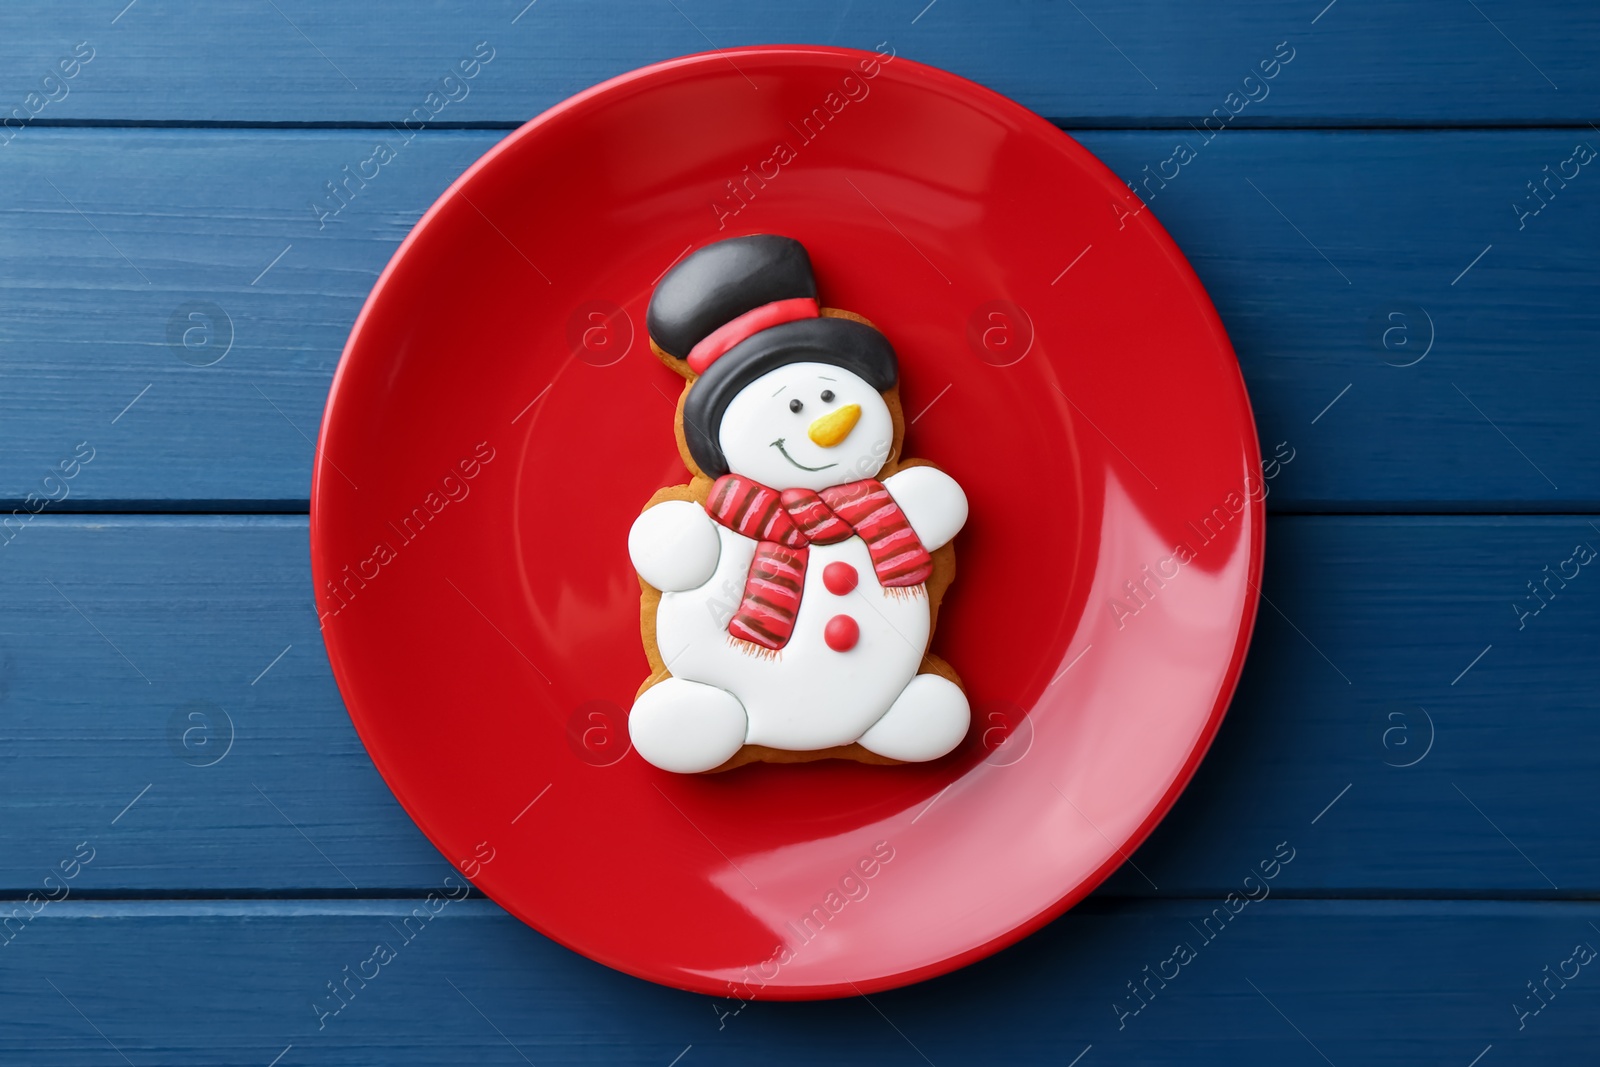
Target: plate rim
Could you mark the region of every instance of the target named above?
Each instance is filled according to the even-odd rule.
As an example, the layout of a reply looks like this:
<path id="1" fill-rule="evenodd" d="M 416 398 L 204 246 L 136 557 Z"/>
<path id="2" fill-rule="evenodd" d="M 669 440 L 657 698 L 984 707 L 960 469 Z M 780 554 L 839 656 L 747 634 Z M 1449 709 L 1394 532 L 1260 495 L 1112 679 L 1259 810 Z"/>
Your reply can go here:
<path id="1" fill-rule="evenodd" d="M 898 54 L 816 44 L 769 44 L 737 46 L 681 55 L 623 72 L 563 99 L 509 132 L 463 170 L 420 216 L 392 254 L 357 312 L 331 380 L 313 453 L 308 532 L 313 601 L 332 564 L 320 547 L 325 516 L 321 487 L 332 466 L 326 455 L 345 378 L 369 321 L 411 249 L 478 176 L 526 138 L 619 89 L 670 76 L 679 71 L 749 57 L 880 59 L 886 54 L 921 79 L 941 84 L 982 109 L 999 111 L 1040 138 L 1065 140 L 1080 163 L 1122 182 L 1108 166 L 1063 129 L 1005 95 L 962 76 Z M 1247 494 L 1249 539 L 1245 595 L 1232 651 L 1211 709 L 1182 766 L 1151 811 L 1101 865 L 1047 905 L 993 937 L 933 962 L 853 982 L 778 986 L 770 984 L 749 990 L 752 1000 L 807 1001 L 852 997 L 902 988 L 957 971 L 1022 941 L 1082 902 L 1124 864 L 1172 810 L 1214 744 L 1237 690 L 1259 615 L 1265 548 L 1265 499 Z M 1231 382 L 1241 402 L 1246 470 L 1259 470 L 1262 461 L 1259 431 L 1241 365 L 1212 299 L 1185 254 L 1151 210 L 1130 188 L 1128 195 L 1175 270 L 1184 274 L 1198 310 L 1231 357 Z M 473 888 L 512 917 L 554 943 L 608 968 L 659 985 L 715 998 L 711 981 L 697 986 L 681 966 L 670 975 L 576 945 L 473 884 Z M 349 698 L 348 666 L 327 627 L 318 625 L 343 707 L 383 783 L 410 820 L 459 877 L 465 878 L 375 757 Z"/>

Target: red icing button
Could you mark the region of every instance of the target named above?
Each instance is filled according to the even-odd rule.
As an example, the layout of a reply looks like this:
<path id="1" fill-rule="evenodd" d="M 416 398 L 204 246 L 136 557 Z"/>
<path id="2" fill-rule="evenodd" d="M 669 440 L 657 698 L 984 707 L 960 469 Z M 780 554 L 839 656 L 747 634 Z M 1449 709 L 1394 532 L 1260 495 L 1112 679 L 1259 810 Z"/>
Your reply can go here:
<path id="1" fill-rule="evenodd" d="M 853 618 L 847 615 L 840 614 L 833 617 L 826 624 L 824 634 L 826 644 L 834 651 L 843 652 L 850 650 L 857 644 L 859 637 L 859 626 Z M 853 568 L 851 574 L 853 580 L 854 574 Z"/>
<path id="2" fill-rule="evenodd" d="M 830 593 L 842 596 L 854 590 L 858 583 L 857 569 L 847 562 L 837 561 L 826 565 L 823 572 L 824 585 Z"/>

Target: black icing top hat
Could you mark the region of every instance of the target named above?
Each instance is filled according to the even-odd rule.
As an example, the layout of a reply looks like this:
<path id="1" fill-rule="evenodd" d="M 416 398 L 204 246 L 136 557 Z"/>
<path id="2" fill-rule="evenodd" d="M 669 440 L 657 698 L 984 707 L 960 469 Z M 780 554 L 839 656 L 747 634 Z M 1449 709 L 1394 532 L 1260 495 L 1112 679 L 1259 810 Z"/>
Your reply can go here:
<path id="1" fill-rule="evenodd" d="M 827 363 L 852 372 L 882 392 L 897 384 L 897 358 L 887 339 L 875 328 L 848 318 L 820 317 L 816 286 L 808 254 L 800 241 L 778 235 L 756 235 L 726 239 L 700 248 L 672 268 L 655 288 L 647 312 L 647 328 L 654 345 L 671 357 L 683 360 L 698 376 L 684 405 L 684 433 L 692 458 L 712 478 L 729 472 L 717 437 L 723 415 L 733 398 L 754 380 L 779 367 L 800 362 Z"/>

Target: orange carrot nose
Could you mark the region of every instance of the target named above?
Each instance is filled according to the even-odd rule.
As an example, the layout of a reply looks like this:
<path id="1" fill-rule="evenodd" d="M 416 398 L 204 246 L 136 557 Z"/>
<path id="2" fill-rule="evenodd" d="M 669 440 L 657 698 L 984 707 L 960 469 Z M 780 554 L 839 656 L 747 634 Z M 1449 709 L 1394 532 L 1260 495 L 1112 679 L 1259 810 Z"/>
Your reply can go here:
<path id="1" fill-rule="evenodd" d="M 820 447 L 831 448 L 845 440 L 859 420 L 862 408 L 857 404 L 848 404 L 815 420 L 808 429 L 808 437 Z"/>

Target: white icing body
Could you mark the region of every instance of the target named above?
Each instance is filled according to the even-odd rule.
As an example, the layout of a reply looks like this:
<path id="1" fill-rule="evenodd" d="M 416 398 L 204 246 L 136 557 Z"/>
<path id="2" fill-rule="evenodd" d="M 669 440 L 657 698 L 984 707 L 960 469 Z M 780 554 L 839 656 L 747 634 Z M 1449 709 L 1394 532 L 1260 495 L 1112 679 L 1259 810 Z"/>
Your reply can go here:
<path id="1" fill-rule="evenodd" d="M 731 638 L 727 627 L 740 602 L 758 541 L 716 523 L 699 504 L 667 500 L 641 514 L 629 536 L 630 555 L 641 577 L 663 591 L 656 615 L 656 643 L 672 676 L 643 693 L 630 713 L 630 735 L 643 758 L 666 770 L 689 774 L 718 767 L 747 743 L 803 752 L 860 742 L 874 752 L 911 762 L 934 759 L 954 749 L 967 732 L 969 711 L 960 687 L 937 675 L 917 675 L 932 629 L 926 587 L 885 588 L 878 582 L 865 541 L 857 535 L 831 544 L 812 544 L 793 632 L 782 649 L 770 652 Z M 876 475 L 881 468 L 892 423 L 880 394 L 850 372 L 825 364 L 794 364 L 757 379 L 734 399 L 721 431 L 730 468 L 778 490 L 796 487 L 819 489 Z M 931 467 L 910 467 L 884 480 L 886 487 L 929 552 L 953 538 L 967 519 L 966 497 L 952 478 Z M 806 438 L 806 425 L 849 403 L 863 411 L 841 440 L 823 447 Z M 857 622 L 860 636 L 852 648 L 836 652 L 824 638 L 828 621 L 841 613 Z M 826 567 L 839 561 L 853 567 L 858 581 L 851 591 L 836 595 L 824 582 Z M 806 398 L 801 413 L 782 407 L 801 394 Z M 802 470 L 797 464 L 820 467 L 827 462 L 828 473 Z M 776 436 L 788 443 L 782 457 L 774 449 Z M 829 391 L 829 402 L 818 402 L 822 387 Z"/>
<path id="2" fill-rule="evenodd" d="M 808 750 L 853 743 L 880 718 L 917 671 L 929 639 L 930 617 L 926 592 L 921 586 L 887 591 L 877 583 L 865 542 L 859 537 L 811 548 L 805 585 L 793 633 L 783 650 L 758 656 L 731 641 L 726 626 L 739 603 L 757 542 L 719 526 L 723 551 L 716 570 L 706 585 L 688 591 L 664 593 L 657 614 L 657 643 L 672 675 L 713 685 L 736 694 L 750 718 L 745 742 L 785 749 Z M 828 649 L 822 632 L 830 617 L 848 613 L 861 627 L 856 647 L 842 653 Z M 840 560 L 854 566 L 860 579 L 855 591 L 836 597 L 822 584 L 825 565 Z"/>
<path id="3" fill-rule="evenodd" d="M 645 581 L 661 590 L 681 590 L 703 585 L 716 567 L 721 548 L 716 528 L 699 504 L 689 501 L 663 501 L 642 514 L 630 530 L 629 553 L 636 570 Z"/>

